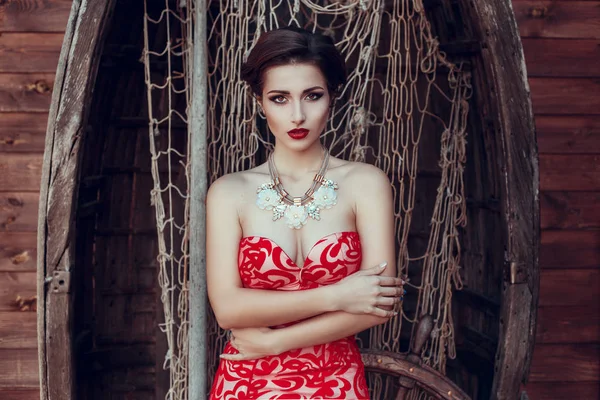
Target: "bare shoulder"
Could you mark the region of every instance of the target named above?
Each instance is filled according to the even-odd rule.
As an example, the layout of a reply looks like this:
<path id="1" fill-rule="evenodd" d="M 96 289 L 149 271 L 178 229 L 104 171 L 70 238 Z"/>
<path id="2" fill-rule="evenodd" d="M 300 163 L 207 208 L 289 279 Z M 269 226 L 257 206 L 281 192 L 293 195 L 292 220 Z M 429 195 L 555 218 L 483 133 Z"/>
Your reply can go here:
<path id="1" fill-rule="evenodd" d="M 237 204 L 237 202 L 241 196 L 247 184 L 248 179 L 245 172 L 237 172 L 235 173 L 227 174 L 222 176 L 213 182 L 208 189 L 207 198 L 207 202 L 223 205 L 230 205 Z"/>
<path id="2" fill-rule="evenodd" d="M 217 199 L 218 198 L 227 195 L 231 195 L 232 191 L 234 191 L 241 186 L 239 185 L 243 183 L 243 176 L 239 173 L 230 173 L 222 176 L 216 180 L 209 186 L 208 193 L 208 197 Z"/>
<path id="3" fill-rule="evenodd" d="M 266 166 L 262 165 L 248 170 L 227 174 L 222 176 L 213 182 L 208 189 L 207 198 L 207 202 L 226 202 L 230 204 L 233 202 L 237 203 L 249 190 L 254 191 L 257 186 L 257 182 L 261 182 L 269 177 Z"/>
<path id="4" fill-rule="evenodd" d="M 367 188 L 371 190 L 378 190 L 390 188 L 390 181 L 387 175 L 379 168 L 371 164 L 360 162 L 348 162 L 345 166 L 347 169 L 345 180 L 354 187 Z M 362 192 L 361 190 L 356 192 Z"/>

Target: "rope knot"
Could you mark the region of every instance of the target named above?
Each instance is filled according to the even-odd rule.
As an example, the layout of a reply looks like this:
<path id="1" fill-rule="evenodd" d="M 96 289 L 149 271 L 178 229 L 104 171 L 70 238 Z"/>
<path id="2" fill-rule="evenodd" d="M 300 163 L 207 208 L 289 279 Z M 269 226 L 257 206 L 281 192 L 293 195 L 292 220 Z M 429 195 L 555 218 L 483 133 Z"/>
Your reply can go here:
<path id="1" fill-rule="evenodd" d="M 364 61 L 366 61 L 371 57 L 372 49 L 373 51 L 372 47 L 367 45 L 362 49 L 360 58 Z"/>
<path id="2" fill-rule="evenodd" d="M 365 108 L 363 107 L 358 107 L 355 112 L 350 123 L 354 126 L 359 130 L 363 132 L 365 131 L 368 121 L 367 112 Z"/>

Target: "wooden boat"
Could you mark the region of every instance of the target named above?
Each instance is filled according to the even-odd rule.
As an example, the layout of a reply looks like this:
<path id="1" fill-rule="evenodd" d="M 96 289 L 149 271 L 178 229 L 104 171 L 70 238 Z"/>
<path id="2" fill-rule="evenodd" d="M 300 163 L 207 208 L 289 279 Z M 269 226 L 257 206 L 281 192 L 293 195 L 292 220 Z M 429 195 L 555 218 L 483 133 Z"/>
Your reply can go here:
<path id="1" fill-rule="evenodd" d="M 47 134 L 40 202 L 38 258 L 38 322 L 42 399 L 133 399 L 164 398 L 169 386 L 169 374 L 162 369 L 168 344 L 157 326 L 162 320 L 159 293 L 157 289 L 156 232 L 149 192 L 152 187 L 143 65 L 138 61 L 142 50 L 142 1 L 75 0 L 59 62 Z M 516 399 L 521 382 L 526 381 L 533 348 L 539 287 L 538 256 L 539 232 L 537 153 L 533 120 L 519 35 L 509 0 L 478 2 L 463 0 L 431 0 L 423 2 L 442 48 L 454 62 L 465 62 L 473 76 L 473 94 L 470 100 L 469 131 L 465 177 L 469 222 L 462 235 L 462 272 L 466 286 L 454 295 L 457 358 L 448 361 L 446 377 L 420 364 L 418 355 L 430 322 L 424 317 L 421 322 L 422 336 L 413 343 L 412 354 L 404 355 L 365 351 L 364 358 L 368 369 L 399 377 L 398 400 L 415 384 L 429 389 L 435 398 Z M 164 40 L 161 32 L 152 32 L 154 40 Z M 186 142 L 171 144 L 185 151 Z"/>

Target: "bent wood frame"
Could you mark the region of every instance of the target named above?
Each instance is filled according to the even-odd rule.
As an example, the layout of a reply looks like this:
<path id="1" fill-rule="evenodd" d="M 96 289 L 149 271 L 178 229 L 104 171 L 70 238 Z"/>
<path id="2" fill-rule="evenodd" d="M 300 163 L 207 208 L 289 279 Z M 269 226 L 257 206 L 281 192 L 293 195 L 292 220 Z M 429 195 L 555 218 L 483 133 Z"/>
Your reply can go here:
<path id="1" fill-rule="evenodd" d="M 468 13 L 481 41 L 481 55 L 485 71 L 480 71 L 488 81 L 489 91 L 484 96 L 494 114 L 490 116 L 497 136 L 496 145 L 499 150 L 498 169 L 501 173 L 502 189 L 503 239 L 498 241 L 505 244 L 505 252 L 503 274 L 503 293 L 500 314 L 500 328 L 498 346 L 496 352 L 491 400 L 512 400 L 517 398 L 521 383 L 526 383 L 534 347 L 539 287 L 539 179 L 537 147 L 533 113 L 523 51 L 518 28 L 510 0 L 494 0 L 476 1 L 460 0 L 462 8 Z"/>
<path id="2" fill-rule="evenodd" d="M 79 185 L 78 181 L 82 144 L 86 131 L 88 114 L 107 22 L 114 6 L 114 0 L 74 0 L 72 6 L 59 59 L 49 115 L 42 172 L 39 208 L 38 226 L 37 286 L 38 308 L 37 319 L 40 384 L 40 399 L 45 400 L 67 400 L 76 397 L 76 375 L 74 369 L 74 339 L 71 332 L 74 296 L 70 286 L 71 274 L 84 267 L 75 265 L 75 220 Z"/>
<path id="3" fill-rule="evenodd" d="M 470 397 L 455 385 L 451 384 L 448 378 L 436 370 L 425 365 L 420 365 L 411 361 L 409 356 L 388 352 L 367 350 L 362 352 L 362 359 L 366 369 L 372 370 L 381 373 L 394 375 L 401 379 L 400 383 L 408 383 L 409 387 L 417 386 L 426 391 L 427 395 L 442 400 L 470 400 Z M 395 399 L 404 399 L 407 394 L 407 388 L 401 388 Z"/>

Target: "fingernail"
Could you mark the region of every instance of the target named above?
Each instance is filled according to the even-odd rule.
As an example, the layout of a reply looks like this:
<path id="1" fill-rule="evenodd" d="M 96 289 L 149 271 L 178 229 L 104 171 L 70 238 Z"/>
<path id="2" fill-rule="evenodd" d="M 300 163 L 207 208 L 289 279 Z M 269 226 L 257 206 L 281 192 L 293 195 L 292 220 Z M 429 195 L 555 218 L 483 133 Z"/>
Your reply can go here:
<path id="1" fill-rule="evenodd" d="M 396 316 L 398 315 L 398 312 L 395 312 L 393 313 L 395 317 Z"/>
<path id="2" fill-rule="evenodd" d="M 382 269 L 383 269 L 387 266 L 387 262 L 384 262 L 382 263 L 378 266 Z"/>
<path id="3" fill-rule="evenodd" d="M 403 285 L 407 282 L 406 281 L 405 282 L 402 278 L 401 280 L 401 284 Z"/>

